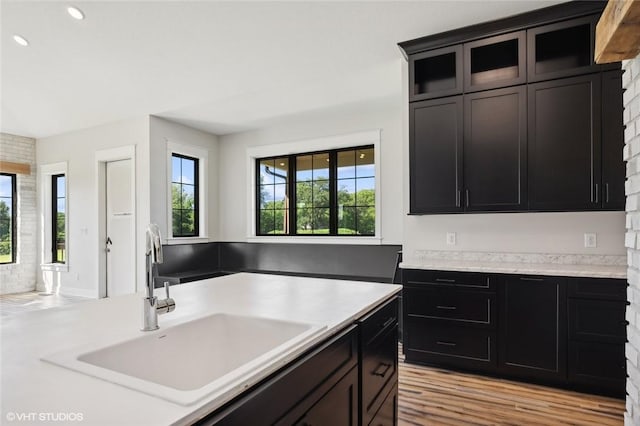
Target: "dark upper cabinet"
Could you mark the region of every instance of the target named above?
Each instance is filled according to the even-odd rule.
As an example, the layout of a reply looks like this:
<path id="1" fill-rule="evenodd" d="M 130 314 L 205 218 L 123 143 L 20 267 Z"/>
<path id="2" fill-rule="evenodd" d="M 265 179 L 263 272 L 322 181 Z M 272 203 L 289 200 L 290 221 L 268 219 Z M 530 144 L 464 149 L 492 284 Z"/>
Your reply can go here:
<path id="1" fill-rule="evenodd" d="M 462 46 L 460 45 L 430 51 L 414 55 L 409 59 L 409 100 L 414 101 L 457 94 L 462 93 L 463 82 L 462 73 Z"/>
<path id="2" fill-rule="evenodd" d="M 550 277 L 521 277 L 515 276 L 506 278 L 500 297 L 500 327 L 499 336 L 501 341 L 499 363 L 503 371 L 530 378 L 556 380 L 564 380 L 566 372 L 566 279 Z"/>
<path id="3" fill-rule="evenodd" d="M 470 92 L 526 83 L 526 31 L 520 31 L 476 41 L 464 44 L 464 92 Z"/>
<path id="4" fill-rule="evenodd" d="M 476 93 L 464 96 L 464 173 L 464 206 L 466 211 L 512 211 L 527 209 L 526 184 L 526 140 L 527 136 L 526 93 L 524 85 L 510 88 Z"/>
<path id="5" fill-rule="evenodd" d="M 623 210 L 625 206 L 625 190 L 624 186 L 626 171 L 623 159 L 624 136 L 623 117 L 623 104 L 622 71 L 616 70 L 602 73 L 602 191 L 601 196 L 603 208 L 609 210 Z"/>
<path id="6" fill-rule="evenodd" d="M 564 210 L 591 210 L 600 207 L 600 157 L 601 141 L 600 74 L 582 76 L 528 85 L 528 186 L 529 206 L 531 210 L 551 211 Z"/>
<path id="7" fill-rule="evenodd" d="M 558 78 L 598 71 L 600 67 L 594 63 L 595 27 L 599 19 L 599 15 L 595 15 L 534 28 L 527 30 L 528 74 L 528 81 L 531 82 Z"/>
<path id="8" fill-rule="evenodd" d="M 599 65 L 594 63 L 595 26 L 604 7 L 602 3 L 577 1 L 512 17 L 425 37 L 399 44 L 409 59 L 410 143 L 410 214 L 425 214 L 490 212 L 623 210 L 625 202 L 624 186 L 625 168 L 622 158 L 624 136 L 620 63 Z"/>
<path id="9" fill-rule="evenodd" d="M 463 100 L 461 95 L 442 99 L 418 102 L 410 104 L 410 200 L 410 213 L 449 213 L 462 211 L 461 195 L 462 177 Z"/>

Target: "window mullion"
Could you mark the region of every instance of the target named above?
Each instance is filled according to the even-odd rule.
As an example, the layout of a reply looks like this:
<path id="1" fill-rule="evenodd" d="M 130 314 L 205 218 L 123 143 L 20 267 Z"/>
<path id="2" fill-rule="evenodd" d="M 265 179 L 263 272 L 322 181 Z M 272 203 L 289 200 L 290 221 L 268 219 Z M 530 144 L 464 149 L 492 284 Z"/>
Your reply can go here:
<path id="1" fill-rule="evenodd" d="M 293 155 L 288 156 L 289 162 L 289 172 L 290 178 L 288 183 L 289 187 L 290 196 L 289 217 L 289 235 L 297 235 L 297 194 L 296 190 L 297 186 L 297 163 L 296 165 L 297 156 Z"/>
<path id="2" fill-rule="evenodd" d="M 337 204 L 337 151 L 329 151 L 329 193 L 330 215 L 330 222 L 329 235 L 338 235 Z"/>

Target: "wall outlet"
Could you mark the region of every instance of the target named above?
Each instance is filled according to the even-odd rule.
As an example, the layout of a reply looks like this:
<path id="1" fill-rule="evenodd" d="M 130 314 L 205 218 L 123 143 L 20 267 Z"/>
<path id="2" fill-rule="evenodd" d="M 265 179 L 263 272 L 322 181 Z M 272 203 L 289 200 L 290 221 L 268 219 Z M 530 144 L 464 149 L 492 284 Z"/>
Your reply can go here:
<path id="1" fill-rule="evenodd" d="M 449 245 L 456 245 L 456 233 L 454 232 L 447 232 L 446 235 L 446 244 Z"/>
<path id="2" fill-rule="evenodd" d="M 587 248 L 596 248 L 597 246 L 597 234 L 595 233 L 585 233 L 584 236 L 584 247 Z"/>

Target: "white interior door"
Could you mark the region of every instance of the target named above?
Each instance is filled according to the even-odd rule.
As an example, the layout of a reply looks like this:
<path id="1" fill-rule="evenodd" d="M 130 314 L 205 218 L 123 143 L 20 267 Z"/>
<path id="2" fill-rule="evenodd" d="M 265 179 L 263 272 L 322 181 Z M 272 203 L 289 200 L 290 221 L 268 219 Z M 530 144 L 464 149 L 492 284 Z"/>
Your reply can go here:
<path id="1" fill-rule="evenodd" d="M 136 292 L 135 279 L 135 233 L 132 164 L 132 159 L 106 162 L 106 282 L 106 297 L 132 293 Z"/>

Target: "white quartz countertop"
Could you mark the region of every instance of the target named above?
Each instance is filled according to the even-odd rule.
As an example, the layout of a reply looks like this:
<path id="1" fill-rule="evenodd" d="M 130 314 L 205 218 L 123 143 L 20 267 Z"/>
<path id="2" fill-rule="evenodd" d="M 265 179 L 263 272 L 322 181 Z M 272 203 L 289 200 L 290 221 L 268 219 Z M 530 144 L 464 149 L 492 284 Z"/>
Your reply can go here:
<path id="1" fill-rule="evenodd" d="M 527 263 L 484 261 L 431 259 L 409 260 L 400 264 L 401 269 L 411 269 L 457 271 L 513 274 L 579 277 L 610 278 L 627 279 L 627 266 L 623 265 L 566 264 L 546 263 Z"/>
<path id="2" fill-rule="evenodd" d="M 183 406 L 87 375 L 42 361 L 43 356 L 83 344 L 113 344 L 130 337 L 141 327 L 142 293 L 89 301 L 65 307 L 25 313 L 3 318 L 0 330 L 1 357 L 0 362 L 0 424 L 47 424 L 43 419 L 49 419 L 51 424 L 98 425 L 154 425 L 187 424 L 216 409 L 206 398 L 189 406 Z M 174 312 L 159 316 L 160 329 L 218 312 L 308 323 L 327 327 L 320 335 L 294 350 L 298 354 L 332 335 L 399 291 L 399 285 L 242 273 L 174 286 L 170 289 L 177 306 Z"/>

